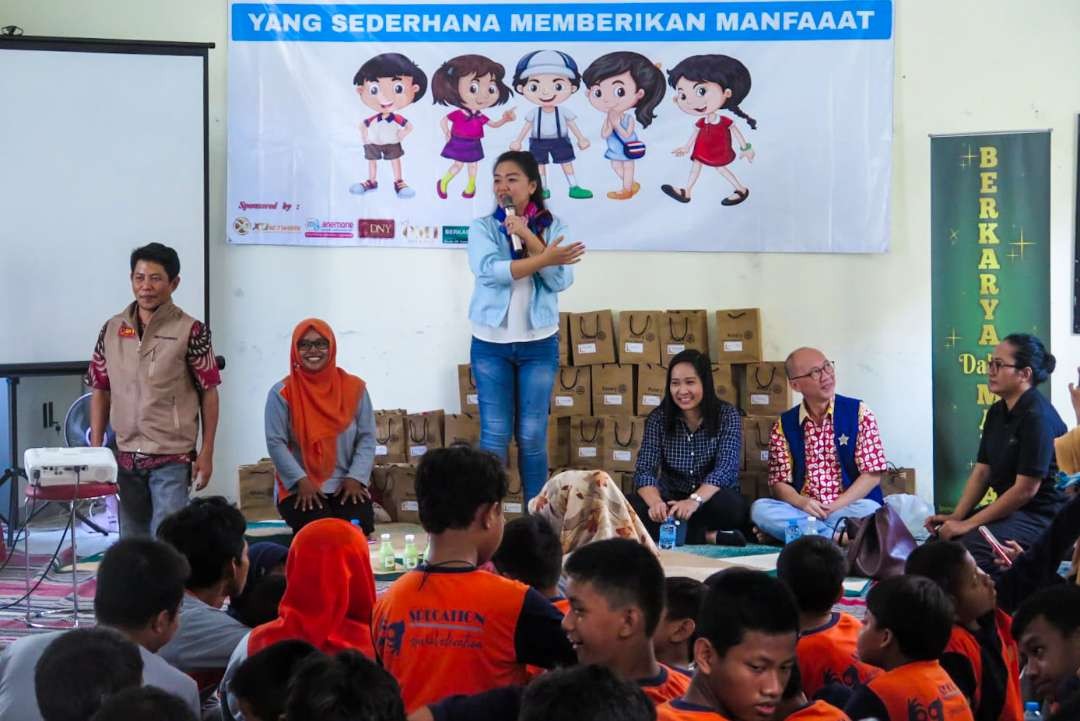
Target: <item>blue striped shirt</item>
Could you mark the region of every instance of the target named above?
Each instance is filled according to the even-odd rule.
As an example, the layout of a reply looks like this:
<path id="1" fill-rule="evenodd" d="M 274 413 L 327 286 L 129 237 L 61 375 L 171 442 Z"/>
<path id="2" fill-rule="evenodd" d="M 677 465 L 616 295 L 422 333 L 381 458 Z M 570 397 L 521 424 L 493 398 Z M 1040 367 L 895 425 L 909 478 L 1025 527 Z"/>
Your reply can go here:
<path id="1" fill-rule="evenodd" d="M 702 424 L 692 433 L 681 416 L 677 419 L 675 432 L 666 434 L 661 409 L 654 410 L 647 419 L 635 471 L 635 487 L 658 486 L 662 496 L 669 493 L 689 494 L 704 483 L 725 488 L 739 488 L 738 474 L 741 463 L 742 438 L 741 418 L 737 409 L 731 404 L 721 401 L 716 435 L 710 435 Z"/>

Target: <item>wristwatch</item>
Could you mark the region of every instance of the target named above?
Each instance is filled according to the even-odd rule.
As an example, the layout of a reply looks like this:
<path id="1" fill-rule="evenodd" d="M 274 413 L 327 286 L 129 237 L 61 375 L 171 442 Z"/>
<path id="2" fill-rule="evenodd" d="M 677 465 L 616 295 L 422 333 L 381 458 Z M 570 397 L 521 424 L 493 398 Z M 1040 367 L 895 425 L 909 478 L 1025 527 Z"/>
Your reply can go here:
<path id="1" fill-rule="evenodd" d="M 700 496 L 698 493 L 693 493 L 688 497 L 692 500 L 696 501 L 700 505 L 698 506 L 705 504 L 705 499 Z"/>

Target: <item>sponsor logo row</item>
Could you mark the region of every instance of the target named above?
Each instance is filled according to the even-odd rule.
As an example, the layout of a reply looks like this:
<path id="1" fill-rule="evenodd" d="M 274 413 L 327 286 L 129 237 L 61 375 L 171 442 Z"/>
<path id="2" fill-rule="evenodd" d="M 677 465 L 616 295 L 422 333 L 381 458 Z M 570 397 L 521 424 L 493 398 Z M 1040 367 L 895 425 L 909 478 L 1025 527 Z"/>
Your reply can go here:
<path id="1" fill-rule="evenodd" d="M 468 237 L 468 225 L 419 226 L 407 222 L 399 223 L 392 219 L 325 220 L 309 217 L 302 226 L 296 223 L 272 223 L 252 220 L 245 216 L 235 216 L 231 227 L 240 237 L 255 234 L 302 234 L 307 238 L 349 239 L 354 237 L 364 239 L 393 239 L 400 236 L 403 240 L 420 241 L 437 241 L 447 245 L 466 244 Z M 267 209 L 278 203 L 255 204 L 251 203 L 240 203 L 252 208 Z"/>

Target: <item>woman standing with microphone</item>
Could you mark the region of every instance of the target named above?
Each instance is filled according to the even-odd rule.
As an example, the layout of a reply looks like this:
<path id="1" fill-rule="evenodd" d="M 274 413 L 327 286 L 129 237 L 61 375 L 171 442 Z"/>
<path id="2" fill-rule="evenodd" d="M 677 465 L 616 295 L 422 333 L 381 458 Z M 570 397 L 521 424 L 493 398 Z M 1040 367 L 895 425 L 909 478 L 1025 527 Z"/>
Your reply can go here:
<path id="1" fill-rule="evenodd" d="M 545 208 L 541 176 L 535 158 L 528 152 L 511 151 L 501 154 L 495 163 L 493 189 L 499 205 L 491 215 L 474 220 L 469 229 L 468 258 L 476 280 L 469 311 L 472 327 L 471 362 L 478 393 L 481 431 L 480 447 L 498 454 L 505 462 L 511 435 L 516 436 L 526 503 L 540 491 L 548 476 L 546 437 L 549 401 L 558 365 L 558 294 L 573 283 L 572 265 L 579 262 L 585 250 L 583 243 L 564 243 L 568 228 Z"/>

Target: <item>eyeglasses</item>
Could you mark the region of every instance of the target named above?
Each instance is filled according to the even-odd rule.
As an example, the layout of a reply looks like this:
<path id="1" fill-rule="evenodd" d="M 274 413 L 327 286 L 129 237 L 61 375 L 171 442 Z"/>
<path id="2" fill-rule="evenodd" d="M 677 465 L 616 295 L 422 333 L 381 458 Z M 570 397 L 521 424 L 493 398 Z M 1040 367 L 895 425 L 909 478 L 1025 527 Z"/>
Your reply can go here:
<path id="1" fill-rule="evenodd" d="M 1007 363 L 999 359 L 992 359 L 988 364 L 988 369 L 994 373 L 1000 372 L 1001 369 L 1006 367 L 1011 368 L 1020 368 L 1020 365 Z"/>
<path id="2" fill-rule="evenodd" d="M 806 373 L 801 375 L 788 377 L 790 381 L 808 377 L 812 378 L 815 382 L 819 381 L 823 375 L 832 376 L 835 374 L 835 362 L 827 360 L 822 366 L 812 368 Z"/>
<path id="3" fill-rule="evenodd" d="M 329 341 L 325 339 L 319 339 L 315 340 L 301 340 L 297 342 L 296 346 L 298 350 L 303 351 L 312 350 L 325 351 L 329 349 L 330 345 Z"/>

